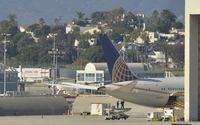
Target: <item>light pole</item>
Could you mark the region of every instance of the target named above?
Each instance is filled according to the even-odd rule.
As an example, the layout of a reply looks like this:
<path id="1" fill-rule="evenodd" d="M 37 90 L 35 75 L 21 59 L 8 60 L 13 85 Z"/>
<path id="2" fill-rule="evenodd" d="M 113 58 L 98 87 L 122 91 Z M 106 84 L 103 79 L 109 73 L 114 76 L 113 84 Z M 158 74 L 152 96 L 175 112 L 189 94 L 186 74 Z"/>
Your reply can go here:
<path id="1" fill-rule="evenodd" d="M 53 69 L 52 67 L 53 71 L 52 74 L 53 72 L 53 78 L 51 86 L 52 88 L 52 95 L 56 94 L 55 93 L 54 88 L 54 84 L 56 83 L 57 75 L 57 53 L 58 49 L 56 49 L 56 38 L 57 34 L 51 34 L 53 33 L 49 34 L 49 38 L 53 38 L 53 46 L 52 51 L 48 51 L 50 52 L 48 53 L 53 55 Z"/>
<path id="2" fill-rule="evenodd" d="M 52 71 L 53 75 L 53 78 L 51 86 L 52 84 L 52 95 L 56 94 L 55 93 L 54 87 L 56 87 L 53 85 L 57 83 L 57 74 L 58 64 L 57 66 L 58 57 L 64 55 L 65 53 L 66 52 L 59 51 L 56 47 L 56 38 L 57 34 L 50 34 L 49 33 L 48 38 L 53 38 L 53 47 L 51 51 L 48 51 L 49 54 L 53 56 L 53 73 Z"/>
<path id="3" fill-rule="evenodd" d="M 7 37 L 11 35 L 11 34 L 4 33 L 0 34 L 4 37 L 4 97 L 6 94 L 6 53 L 7 51 L 6 46 L 6 42 L 8 42 L 10 41 L 7 41 Z"/>

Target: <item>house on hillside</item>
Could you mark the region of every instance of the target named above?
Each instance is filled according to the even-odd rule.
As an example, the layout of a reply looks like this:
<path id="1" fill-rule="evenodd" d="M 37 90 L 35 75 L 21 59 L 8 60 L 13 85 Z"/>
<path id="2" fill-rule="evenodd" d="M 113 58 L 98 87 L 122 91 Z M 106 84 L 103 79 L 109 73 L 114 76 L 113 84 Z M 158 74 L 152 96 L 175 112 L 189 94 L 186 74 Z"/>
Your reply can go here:
<path id="1" fill-rule="evenodd" d="M 159 38 L 172 39 L 176 38 L 175 37 L 175 34 L 170 34 L 172 33 L 168 34 L 164 33 L 160 33 L 158 34 Z"/>
<path id="2" fill-rule="evenodd" d="M 148 59 L 149 58 L 153 61 L 157 63 L 160 62 L 161 63 L 165 63 L 165 54 L 163 52 L 159 51 L 154 51 L 148 55 Z"/>
<path id="3" fill-rule="evenodd" d="M 144 40 L 140 37 L 142 36 L 138 36 L 134 42 L 134 43 L 139 44 L 144 44 Z"/>
<path id="4" fill-rule="evenodd" d="M 65 27 L 66 33 L 67 34 L 73 32 L 73 26 L 69 24 Z"/>
<path id="5" fill-rule="evenodd" d="M 165 54 L 161 51 L 155 51 L 151 52 L 148 56 L 148 58 L 149 58 L 156 63 L 166 63 Z M 172 58 L 168 58 L 168 62 L 171 63 L 172 63 Z"/>
<path id="6" fill-rule="evenodd" d="M 26 32 L 28 28 L 28 26 L 22 25 L 21 24 L 18 28 L 20 32 Z"/>
<path id="7" fill-rule="evenodd" d="M 35 32 L 28 31 L 28 26 L 20 26 L 18 27 L 20 32 L 30 34 L 32 38 L 33 38 L 36 43 L 38 42 L 39 38 L 36 37 L 34 33 Z"/>
<path id="8" fill-rule="evenodd" d="M 173 27 L 172 27 L 170 31 L 171 34 L 174 34 L 185 35 L 185 33 L 184 29 L 177 29 Z"/>
<path id="9" fill-rule="evenodd" d="M 157 41 L 158 41 L 158 36 L 156 32 L 146 32 L 148 33 L 149 43 L 153 43 Z"/>
<path id="10" fill-rule="evenodd" d="M 95 33 L 99 33 L 102 31 L 96 26 L 87 26 L 85 27 L 80 27 L 80 33 L 83 34 L 89 33 L 89 34 L 93 35 Z"/>

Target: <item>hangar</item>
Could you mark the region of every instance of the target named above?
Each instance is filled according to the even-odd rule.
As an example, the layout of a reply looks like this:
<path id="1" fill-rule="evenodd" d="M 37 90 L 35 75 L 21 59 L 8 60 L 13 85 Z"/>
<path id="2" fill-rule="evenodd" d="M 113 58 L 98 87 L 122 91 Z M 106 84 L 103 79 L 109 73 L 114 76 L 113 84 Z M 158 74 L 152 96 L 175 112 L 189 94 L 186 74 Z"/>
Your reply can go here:
<path id="1" fill-rule="evenodd" d="M 200 120 L 200 9 L 199 4 L 200 6 L 200 1 L 196 0 L 185 0 L 185 72 L 184 74 L 185 78 L 184 82 L 185 90 L 184 94 L 185 96 L 185 114 L 184 112 L 185 117 L 185 121 L 196 121 Z"/>

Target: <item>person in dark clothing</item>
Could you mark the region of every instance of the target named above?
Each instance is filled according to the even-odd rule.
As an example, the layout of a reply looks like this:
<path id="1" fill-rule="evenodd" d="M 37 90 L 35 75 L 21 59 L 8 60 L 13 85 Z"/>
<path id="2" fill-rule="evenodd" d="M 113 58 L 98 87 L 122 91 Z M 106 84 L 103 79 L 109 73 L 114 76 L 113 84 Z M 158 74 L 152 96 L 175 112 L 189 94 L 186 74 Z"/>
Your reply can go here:
<path id="1" fill-rule="evenodd" d="M 121 103 L 121 109 L 124 109 L 124 100 L 122 100 Z"/>
<path id="2" fill-rule="evenodd" d="M 117 110 L 119 107 L 119 99 L 117 102 Z"/>

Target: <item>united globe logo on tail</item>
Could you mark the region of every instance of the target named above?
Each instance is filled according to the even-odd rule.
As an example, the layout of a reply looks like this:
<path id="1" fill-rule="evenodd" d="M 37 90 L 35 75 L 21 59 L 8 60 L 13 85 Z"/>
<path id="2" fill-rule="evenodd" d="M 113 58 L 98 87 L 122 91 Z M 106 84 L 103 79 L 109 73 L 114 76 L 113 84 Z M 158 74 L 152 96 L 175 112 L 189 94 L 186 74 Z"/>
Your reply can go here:
<path id="1" fill-rule="evenodd" d="M 115 83 L 125 81 L 130 81 L 138 78 L 135 77 L 137 76 L 134 76 L 124 61 L 120 56 L 116 61 L 113 67 L 112 74 L 112 82 Z"/>

